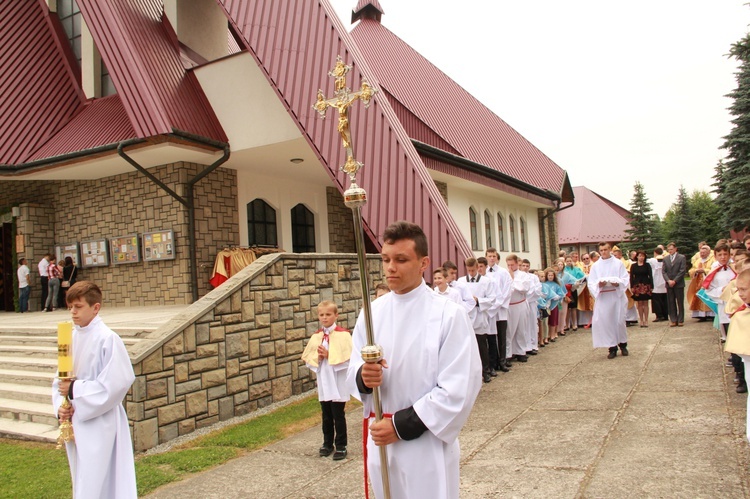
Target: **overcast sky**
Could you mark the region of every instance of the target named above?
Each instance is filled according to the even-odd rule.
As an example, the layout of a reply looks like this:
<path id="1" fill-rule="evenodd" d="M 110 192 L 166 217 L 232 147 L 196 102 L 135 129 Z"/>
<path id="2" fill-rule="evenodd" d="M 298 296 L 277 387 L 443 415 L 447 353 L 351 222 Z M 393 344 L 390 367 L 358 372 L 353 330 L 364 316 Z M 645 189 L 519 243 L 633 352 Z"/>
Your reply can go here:
<path id="1" fill-rule="evenodd" d="M 711 188 L 713 169 L 725 152 L 719 148 L 731 127 L 727 94 L 735 88 L 736 61 L 726 58 L 731 44 L 741 39 L 748 30 L 750 7 L 743 5 L 747 0 L 637 0 L 625 3 L 599 0 L 463 0 L 379 0 L 385 13 L 381 22 L 507 122 L 567 172 L 573 186 L 583 185 L 628 209 L 636 180 L 641 182 L 657 213 L 662 217 L 676 198 L 680 184 L 690 191 Z M 330 0 L 348 30 L 355 0 Z"/>

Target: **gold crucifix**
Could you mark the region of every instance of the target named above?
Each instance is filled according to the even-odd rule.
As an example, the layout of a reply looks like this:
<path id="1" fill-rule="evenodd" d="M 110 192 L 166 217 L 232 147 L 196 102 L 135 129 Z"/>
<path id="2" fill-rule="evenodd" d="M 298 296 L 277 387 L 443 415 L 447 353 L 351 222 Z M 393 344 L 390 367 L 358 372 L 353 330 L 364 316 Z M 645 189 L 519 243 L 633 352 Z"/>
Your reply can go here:
<path id="1" fill-rule="evenodd" d="M 339 55 L 335 67 L 327 74 L 335 78 L 334 86 L 335 90 L 334 97 L 326 99 L 322 91 L 318 89 L 317 99 L 313 107 L 320 115 L 325 120 L 327 108 L 331 107 L 337 109 L 339 116 L 337 129 L 341 136 L 343 145 L 347 153 L 347 161 L 340 169 L 348 174 L 353 183 L 355 180 L 356 174 L 363 165 L 354 159 L 348 111 L 354 102 L 358 99 L 364 103 L 365 108 L 369 107 L 372 97 L 377 91 L 363 77 L 360 91 L 352 92 L 346 85 L 346 75 L 353 68 L 343 62 Z"/>

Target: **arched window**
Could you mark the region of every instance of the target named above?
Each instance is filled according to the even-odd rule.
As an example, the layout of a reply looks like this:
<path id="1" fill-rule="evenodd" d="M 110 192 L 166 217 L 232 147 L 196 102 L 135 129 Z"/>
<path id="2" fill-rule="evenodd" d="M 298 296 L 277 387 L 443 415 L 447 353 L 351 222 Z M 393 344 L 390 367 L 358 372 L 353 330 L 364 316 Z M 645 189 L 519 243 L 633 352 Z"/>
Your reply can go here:
<path id="1" fill-rule="evenodd" d="M 292 224 L 292 240 L 293 252 L 297 253 L 316 252 L 315 241 L 315 231 L 314 214 L 301 203 L 292 208 L 291 212 Z"/>
<path id="2" fill-rule="evenodd" d="M 492 223 L 491 219 L 492 217 L 490 212 L 487 209 L 484 213 L 485 230 L 485 234 L 486 242 L 485 249 L 494 247 L 492 237 Z"/>
<path id="3" fill-rule="evenodd" d="M 478 236 L 477 215 L 476 211 L 471 207 L 469 208 L 470 226 L 471 244 L 472 250 L 479 250 L 479 246 L 478 242 L 479 240 Z"/>
<path id="4" fill-rule="evenodd" d="M 517 248 L 515 228 L 515 219 L 513 215 L 509 215 L 509 227 L 511 247 L 511 251 L 516 252 Z"/>
<path id="5" fill-rule="evenodd" d="M 247 204 L 248 243 L 250 245 L 278 247 L 277 233 L 276 210 L 263 200 L 258 198 Z"/>
<path id="6" fill-rule="evenodd" d="M 498 244 L 498 248 L 497 246 L 498 251 L 506 251 L 505 245 L 504 232 L 504 217 L 502 213 L 498 211 L 497 216 L 497 226 Z"/>
<path id="7" fill-rule="evenodd" d="M 527 236 L 526 225 L 525 219 L 521 216 L 519 220 L 520 224 L 520 233 L 522 252 L 528 252 Z"/>

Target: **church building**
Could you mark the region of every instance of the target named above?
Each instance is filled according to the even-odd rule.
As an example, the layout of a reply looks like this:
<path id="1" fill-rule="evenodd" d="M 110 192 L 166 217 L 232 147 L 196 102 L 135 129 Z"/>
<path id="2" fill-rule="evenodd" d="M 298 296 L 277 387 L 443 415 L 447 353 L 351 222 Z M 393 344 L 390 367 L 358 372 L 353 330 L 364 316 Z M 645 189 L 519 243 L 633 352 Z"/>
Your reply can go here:
<path id="1" fill-rule="evenodd" d="M 359 0 L 352 13 L 353 30 L 349 33 L 326 0 L 16 0 L 0 3 L 1 34 L 0 167 L 0 309 L 13 310 L 16 260 L 26 257 L 32 270 L 32 310 L 41 308 L 36 264 L 46 252 L 74 258 L 82 278 L 102 283 L 108 305 L 187 304 L 206 294 L 217 254 L 227 247 L 277 248 L 288 253 L 354 253 L 351 215 L 341 197 L 350 180 L 340 169 L 345 161 L 334 109 L 323 120 L 313 108 L 319 88 L 326 97 L 334 94 L 331 72 L 339 56 L 351 68 L 347 85 L 356 91 L 364 79 L 378 90 L 367 109 L 360 103 L 351 107 L 349 117 L 356 159 L 364 164 L 357 180 L 369 195 L 362 214 L 369 251 L 378 252 L 386 225 L 401 218 L 420 224 L 428 235 L 433 265 L 449 259 L 458 263 L 491 247 L 529 259 L 534 267 L 545 266 L 557 251 L 556 211 L 575 202 L 567 172 L 382 24 L 384 10 L 378 0 Z M 455 119 L 466 113 L 472 120 Z"/>

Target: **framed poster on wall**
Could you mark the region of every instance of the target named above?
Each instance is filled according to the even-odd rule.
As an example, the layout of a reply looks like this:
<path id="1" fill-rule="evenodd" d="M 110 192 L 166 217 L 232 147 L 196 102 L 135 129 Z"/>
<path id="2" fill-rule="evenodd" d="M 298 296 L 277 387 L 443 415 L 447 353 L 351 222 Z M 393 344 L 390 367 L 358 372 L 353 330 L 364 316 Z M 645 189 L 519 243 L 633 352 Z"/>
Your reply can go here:
<path id="1" fill-rule="evenodd" d="M 79 265 L 79 242 L 73 242 L 71 243 L 65 243 L 59 244 L 55 246 L 55 255 L 57 259 L 57 264 L 64 265 L 65 257 L 71 257 L 75 265 Z"/>
<path id="2" fill-rule="evenodd" d="M 132 234 L 118 237 L 114 237 L 110 239 L 110 253 L 112 263 L 116 265 L 123 264 L 136 263 L 140 262 L 140 254 L 137 234 Z"/>
<path id="3" fill-rule="evenodd" d="M 175 259 L 175 255 L 174 234 L 172 230 L 161 230 L 142 234 L 143 253 L 144 261 L 149 261 L 170 260 Z"/>
<path id="4" fill-rule="evenodd" d="M 94 240 L 81 242 L 81 267 L 83 268 L 103 266 L 109 266 L 109 252 L 106 238 Z"/>

